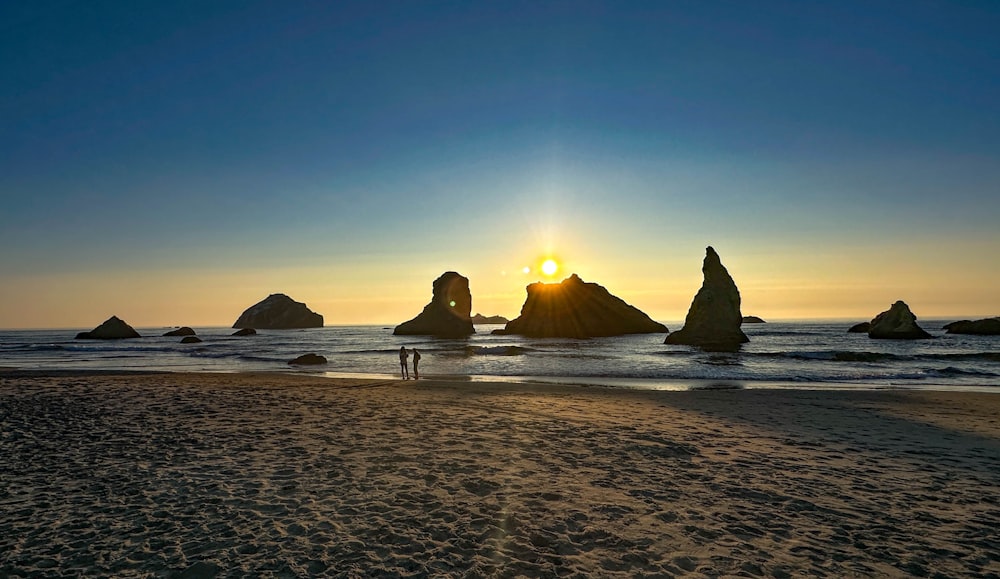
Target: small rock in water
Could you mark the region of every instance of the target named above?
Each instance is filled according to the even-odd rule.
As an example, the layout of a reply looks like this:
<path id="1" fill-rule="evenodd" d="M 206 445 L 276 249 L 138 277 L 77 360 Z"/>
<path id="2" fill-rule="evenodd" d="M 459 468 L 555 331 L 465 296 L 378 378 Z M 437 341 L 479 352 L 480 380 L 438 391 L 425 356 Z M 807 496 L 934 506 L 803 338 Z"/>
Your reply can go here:
<path id="1" fill-rule="evenodd" d="M 196 333 L 192 328 L 184 326 L 186 327 L 181 327 L 175 330 L 169 331 L 163 334 L 164 337 L 194 336 Z"/>
<path id="2" fill-rule="evenodd" d="M 312 353 L 308 353 L 300 356 L 288 362 L 289 365 L 320 365 L 327 364 L 327 359 L 323 356 Z"/>

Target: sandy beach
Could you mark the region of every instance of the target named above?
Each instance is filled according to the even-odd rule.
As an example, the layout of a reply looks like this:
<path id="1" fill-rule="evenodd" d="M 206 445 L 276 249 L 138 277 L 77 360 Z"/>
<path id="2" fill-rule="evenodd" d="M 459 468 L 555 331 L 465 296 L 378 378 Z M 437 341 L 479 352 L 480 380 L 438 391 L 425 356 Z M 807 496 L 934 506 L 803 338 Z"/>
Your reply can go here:
<path id="1" fill-rule="evenodd" d="M 875 576 L 1000 577 L 1000 395 L 942 392 L 766 390 L 658 392 L 534 384 L 341 380 L 274 374 L 96 374 L 1 372 L 0 382 L 0 576 L 73 576 L 214 577 L 243 576 L 433 576 L 508 577 L 677 576 L 820 577 Z"/>

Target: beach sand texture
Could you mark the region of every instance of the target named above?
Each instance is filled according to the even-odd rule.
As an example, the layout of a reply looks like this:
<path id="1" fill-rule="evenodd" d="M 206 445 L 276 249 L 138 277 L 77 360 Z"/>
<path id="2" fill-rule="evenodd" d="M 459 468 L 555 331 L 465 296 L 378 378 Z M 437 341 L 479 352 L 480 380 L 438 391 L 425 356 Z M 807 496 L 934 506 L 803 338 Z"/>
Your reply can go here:
<path id="1" fill-rule="evenodd" d="M 1000 576 L 1000 395 L 970 393 L 746 390 L 733 391 L 655 392 L 545 385 L 438 382 L 369 382 L 296 376 L 229 374 L 56 375 L 5 373 L 0 381 L 0 576 L 373 576 L 769 576 Z"/>

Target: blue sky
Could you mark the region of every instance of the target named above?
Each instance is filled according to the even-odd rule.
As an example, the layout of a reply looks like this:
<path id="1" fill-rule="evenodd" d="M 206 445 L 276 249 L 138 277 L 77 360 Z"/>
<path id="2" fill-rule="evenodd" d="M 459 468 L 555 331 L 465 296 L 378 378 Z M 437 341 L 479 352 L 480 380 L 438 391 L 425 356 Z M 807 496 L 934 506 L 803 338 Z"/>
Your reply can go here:
<path id="1" fill-rule="evenodd" d="M 99 288 L 104 300 L 58 293 L 51 284 L 93 286 L 94 277 L 173 273 L 214 288 L 194 319 L 230 323 L 223 295 L 244 297 L 222 272 L 287 269 L 279 290 L 311 303 L 342 295 L 329 309 L 375 294 L 406 300 L 399 310 L 368 304 L 368 317 L 327 313 L 328 321 L 392 321 L 426 302 L 431 280 L 446 269 L 477 273 L 485 304 L 515 315 L 527 280 L 506 275 L 544 253 L 558 254 L 570 266 L 659 317 L 682 316 L 695 288 L 669 286 L 697 275 L 704 246 L 711 243 L 753 286 L 799 279 L 809 255 L 856 263 L 855 286 L 869 288 L 862 265 L 878 268 L 878 253 L 917 263 L 897 267 L 901 282 L 882 295 L 858 290 L 857 315 L 926 279 L 944 275 L 962 289 L 948 307 L 987 314 L 999 310 L 996 276 L 956 277 L 955 267 L 1000 249 L 1000 4 L 993 2 L 389 2 L 48 2 L 6 3 L 0 10 L 0 195 L 0 266 L 12 282 L 2 298 L 40 302 L 34 313 L 0 312 L 0 327 L 61 324 L 47 315 L 38 288 L 52 301 L 80 301 L 80 317 L 97 322 L 138 299 L 136 287 Z M 146 296 L 161 306 L 135 315 L 153 324 L 182 316 L 163 294 Z M 305 285 L 311 268 L 328 272 Z M 763 273 L 765 257 L 781 263 Z"/>

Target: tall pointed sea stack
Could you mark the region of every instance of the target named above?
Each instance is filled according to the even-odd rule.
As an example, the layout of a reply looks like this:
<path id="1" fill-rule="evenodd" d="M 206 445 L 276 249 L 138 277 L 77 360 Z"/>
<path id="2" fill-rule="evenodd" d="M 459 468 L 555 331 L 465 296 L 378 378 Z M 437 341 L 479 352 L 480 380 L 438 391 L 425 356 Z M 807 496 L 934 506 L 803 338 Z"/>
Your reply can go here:
<path id="1" fill-rule="evenodd" d="M 888 310 L 877 315 L 871 322 L 868 332 L 869 338 L 878 339 L 924 339 L 933 337 L 917 325 L 915 316 L 904 301 L 897 301 Z"/>
<path id="2" fill-rule="evenodd" d="M 272 294 L 265 299 L 245 310 L 233 325 L 233 328 L 242 329 L 248 328 L 259 329 L 295 329 L 319 327 L 323 327 L 323 316 L 310 310 L 304 303 L 296 301 L 284 294 Z"/>
<path id="3" fill-rule="evenodd" d="M 608 292 L 605 288 L 595 283 L 587 283 L 574 274 L 558 284 L 534 283 L 527 286 L 527 297 L 519 317 L 507 323 L 503 330 L 495 330 L 494 334 L 515 334 L 533 337 L 559 337 L 580 338 L 610 336 L 641 333 L 656 333 L 669 331 L 664 325 L 654 321 L 641 311 Z"/>
<path id="4" fill-rule="evenodd" d="M 431 302 L 414 318 L 397 326 L 394 330 L 394 335 L 429 335 L 441 337 L 464 337 L 475 333 L 471 317 L 471 306 L 472 298 L 468 279 L 458 273 L 450 271 L 443 274 L 433 282 L 433 293 Z"/>
<path id="5" fill-rule="evenodd" d="M 665 344 L 681 344 L 698 346 L 706 350 L 717 351 L 734 351 L 749 340 L 741 330 L 742 317 L 740 309 L 741 299 L 736 285 L 713 248 L 707 247 L 702 269 L 704 276 L 703 285 L 694 298 L 682 329 L 668 335 Z"/>

